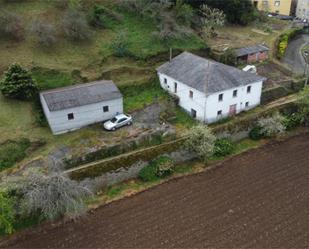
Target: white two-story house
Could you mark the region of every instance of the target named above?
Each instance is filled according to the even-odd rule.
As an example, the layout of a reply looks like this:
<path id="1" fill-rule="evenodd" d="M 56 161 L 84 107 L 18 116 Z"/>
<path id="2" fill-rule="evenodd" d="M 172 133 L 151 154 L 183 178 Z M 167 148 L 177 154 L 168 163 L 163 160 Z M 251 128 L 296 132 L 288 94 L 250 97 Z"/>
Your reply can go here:
<path id="1" fill-rule="evenodd" d="M 179 105 L 193 117 L 202 122 L 211 123 L 215 122 L 221 118 L 234 115 L 242 111 L 250 109 L 260 104 L 263 82 L 266 78 L 247 72 L 245 72 L 236 68 L 203 58 L 187 52 L 183 53 L 164 64 L 157 69 L 158 74 L 162 88 L 166 90 L 170 93 L 179 97 Z"/>

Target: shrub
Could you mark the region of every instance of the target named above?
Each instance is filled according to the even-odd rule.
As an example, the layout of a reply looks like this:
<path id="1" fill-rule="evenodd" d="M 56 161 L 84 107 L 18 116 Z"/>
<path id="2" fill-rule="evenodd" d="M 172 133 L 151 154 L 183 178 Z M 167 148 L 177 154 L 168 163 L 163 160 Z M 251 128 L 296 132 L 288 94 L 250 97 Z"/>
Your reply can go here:
<path id="1" fill-rule="evenodd" d="M 172 159 L 170 157 L 166 156 L 161 156 L 156 159 L 150 162 L 147 166 L 140 170 L 138 177 L 143 181 L 146 182 L 151 182 L 159 179 L 160 178 L 165 177 L 171 174 L 173 171 L 174 164 Z"/>
<path id="2" fill-rule="evenodd" d="M 303 117 L 302 113 L 296 112 L 297 113 L 292 113 L 292 114 L 286 117 L 285 118 L 283 122 L 284 126 L 285 126 L 286 130 L 291 130 L 303 124 L 304 120 L 304 115 Z"/>
<path id="3" fill-rule="evenodd" d="M 16 141 L 8 141 L 2 144 L 0 144 L 0 171 L 4 169 L 8 168 L 12 166 L 16 163 L 22 160 L 26 155 L 26 151 L 30 146 L 31 144 L 28 138 L 21 138 L 20 140 Z"/>
<path id="4" fill-rule="evenodd" d="M 4 78 L 0 83 L 0 89 L 3 95 L 6 97 L 17 99 L 25 100 L 30 99 L 35 96 L 36 93 L 37 95 L 38 88 L 36 83 L 32 78 L 31 74 L 20 66 L 21 65 L 16 64 L 12 64 L 9 68 L 5 73 L 5 77 Z"/>
<path id="5" fill-rule="evenodd" d="M 228 139 L 226 138 L 221 138 L 223 139 L 218 139 L 215 141 L 214 150 L 214 155 L 218 157 L 221 157 L 232 154 L 235 148 L 234 144 Z"/>
<path id="6" fill-rule="evenodd" d="M 220 62 L 228 65 L 234 66 L 236 63 L 236 58 L 235 51 L 232 49 L 227 49 L 224 53 L 220 58 Z"/>
<path id="7" fill-rule="evenodd" d="M 24 29 L 22 25 L 22 21 L 20 17 L 16 14 L 4 11 L 0 11 L 0 37 L 8 38 L 11 39 L 16 40 L 20 40 L 23 38 L 24 34 Z"/>
<path id="8" fill-rule="evenodd" d="M 258 121 L 258 125 L 259 127 L 260 125 L 262 134 L 266 137 L 271 137 L 278 133 L 281 133 L 285 131 L 285 128 L 283 124 L 284 120 L 284 117 L 277 112 L 270 117 L 264 118 L 263 118 Z"/>
<path id="9" fill-rule="evenodd" d="M 108 19 L 119 21 L 121 20 L 121 16 L 113 11 L 102 6 L 95 5 L 91 11 L 90 15 L 89 16 L 89 22 L 91 26 L 101 28 L 106 28 Z"/>
<path id="10" fill-rule="evenodd" d="M 177 20 L 181 23 L 187 26 L 191 26 L 190 25 L 194 16 L 194 12 L 193 8 L 189 5 L 184 3 L 184 1 L 182 0 L 176 0 L 175 8 L 176 16 Z"/>
<path id="11" fill-rule="evenodd" d="M 191 128 L 191 129 L 188 135 L 188 138 L 185 143 L 185 147 L 190 151 L 194 152 L 201 158 L 206 162 L 209 157 L 213 155 L 214 145 L 216 139 L 209 128 L 207 126 L 203 125 L 198 125 Z"/>
<path id="12" fill-rule="evenodd" d="M 304 117 L 304 121 L 307 123 L 308 122 L 309 114 L 309 86 L 305 86 L 303 90 L 299 93 L 299 98 L 298 103 L 300 110 L 301 115 Z"/>
<path id="13" fill-rule="evenodd" d="M 15 214 L 14 203 L 13 199 L 6 194 L 0 192 L 0 232 L 2 232 L 2 231 L 7 234 L 11 234 L 14 230 L 13 226 L 15 219 Z"/>
<path id="14" fill-rule="evenodd" d="M 264 137 L 264 135 L 262 133 L 262 128 L 258 125 L 257 125 L 253 127 L 249 133 L 249 137 L 254 140 L 258 140 Z"/>
<path id="15" fill-rule="evenodd" d="M 66 11 L 63 21 L 63 27 L 66 37 L 74 41 L 88 40 L 91 36 L 91 33 L 90 28 L 87 22 L 86 17 L 82 12 L 71 8 Z"/>
<path id="16" fill-rule="evenodd" d="M 117 57 L 123 57 L 130 56 L 131 54 L 128 48 L 129 46 L 129 44 L 126 31 L 122 31 L 118 33 L 116 37 L 113 41 L 111 45 L 111 49 L 113 50 L 113 54 Z"/>
<path id="17" fill-rule="evenodd" d="M 40 20 L 37 20 L 32 24 L 31 28 L 31 32 L 35 37 L 38 43 L 42 45 L 47 47 L 53 45 L 56 41 L 56 32 L 54 27 L 52 24 L 46 23 Z"/>
<path id="18" fill-rule="evenodd" d="M 79 215 L 85 209 L 84 198 L 85 198 L 92 194 L 89 189 L 80 185 L 63 174 L 58 172 L 53 172 L 49 175 L 46 175 L 32 169 L 28 171 L 26 175 L 16 183 L 17 191 L 22 195 L 22 213 L 27 216 L 32 215 L 39 215 L 42 219 L 46 218 L 51 219 L 67 215 L 73 216 L 74 217 Z"/>

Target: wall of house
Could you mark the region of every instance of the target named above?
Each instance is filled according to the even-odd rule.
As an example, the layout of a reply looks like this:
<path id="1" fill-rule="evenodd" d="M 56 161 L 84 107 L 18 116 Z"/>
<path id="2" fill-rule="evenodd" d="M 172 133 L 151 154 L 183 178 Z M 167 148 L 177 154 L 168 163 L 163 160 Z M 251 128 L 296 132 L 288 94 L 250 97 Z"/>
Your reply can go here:
<path id="1" fill-rule="evenodd" d="M 302 19 L 308 19 L 309 21 L 309 1 L 307 0 L 298 0 L 298 2 L 296 10 L 296 16 Z"/>
<path id="2" fill-rule="evenodd" d="M 190 114 L 191 114 L 191 109 L 195 110 L 196 112 L 196 119 L 203 121 L 205 120 L 205 112 L 206 96 L 205 94 L 182 83 L 171 78 L 171 77 L 159 73 L 158 75 L 160 80 L 161 87 L 166 90 L 170 93 L 178 96 L 179 98 L 179 106 L 180 106 Z M 177 93 L 175 93 L 174 84 L 177 83 Z M 191 90 L 193 93 L 193 98 L 190 98 L 189 94 Z M 167 79 L 167 83 L 164 82 L 164 79 Z"/>
<path id="3" fill-rule="evenodd" d="M 211 123 L 215 122 L 222 118 L 228 117 L 230 113 L 230 105 L 236 105 L 236 113 L 254 108 L 255 107 L 260 104 L 262 89 L 263 82 L 262 81 L 248 85 L 236 88 L 213 94 L 207 97 L 206 110 L 206 122 Z M 223 101 L 219 102 L 219 95 L 223 92 Z M 251 85 L 251 92 L 247 94 L 247 87 Z M 233 97 L 233 91 L 237 89 L 237 97 Z M 222 115 L 218 117 L 218 111 L 222 111 Z M 247 102 L 249 102 L 249 107 L 245 107 Z"/>
<path id="4" fill-rule="evenodd" d="M 262 81 L 249 85 L 248 86 L 251 86 L 251 92 L 247 94 L 247 86 L 246 86 L 236 88 L 217 93 L 207 96 L 207 100 L 205 94 L 201 92 L 191 88 L 186 85 L 167 76 L 159 73 L 159 77 L 162 88 L 173 94 L 177 95 L 179 98 L 179 105 L 189 113 L 191 114 L 191 109 L 196 110 L 197 114 L 196 119 L 197 119 L 203 122 L 212 123 L 217 121 L 221 118 L 228 117 L 230 110 L 230 106 L 236 104 L 236 112 L 239 113 L 239 112 L 253 108 L 260 104 L 261 95 L 262 91 Z M 223 93 L 223 101 L 219 102 L 218 99 L 220 93 Z M 193 97 L 192 100 L 189 96 L 189 90 L 193 91 Z M 177 84 L 177 93 L 174 92 L 174 85 L 175 81 Z M 238 90 L 237 97 L 233 97 L 233 91 Z M 222 115 L 218 116 L 218 111 L 222 110 Z M 245 106 L 246 102 L 250 102 L 248 107 Z M 163 80 L 166 79 L 167 83 Z"/>
<path id="5" fill-rule="evenodd" d="M 252 0 L 253 4 L 260 10 L 272 13 L 277 13 L 283 15 L 290 15 L 291 12 L 292 0 Z"/>
<path id="6" fill-rule="evenodd" d="M 123 99 L 121 98 L 88 105 L 79 107 L 71 108 L 64 110 L 50 112 L 44 98 L 40 96 L 41 101 L 44 112 L 50 127 L 54 135 L 65 133 L 69 131 L 75 130 L 88 125 L 104 121 L 112 118 L 118 113 L 123 113 Z M 74 119 L 68 121 L 68 116 L 69 112 L 74 114 Z M 103 106 L 109 106 L 109 112 L 103 112 Z"/>

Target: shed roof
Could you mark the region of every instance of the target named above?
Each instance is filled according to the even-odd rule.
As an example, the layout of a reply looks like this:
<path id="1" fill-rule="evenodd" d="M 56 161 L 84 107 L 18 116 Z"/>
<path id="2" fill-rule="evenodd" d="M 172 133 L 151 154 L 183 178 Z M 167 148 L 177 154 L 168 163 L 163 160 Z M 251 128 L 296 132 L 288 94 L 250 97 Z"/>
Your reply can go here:
<path id="1" fill-rule="evenodd" d="M 50 111 L 56 111 L 92 104 L 114 99 L 121 98 L 122 95 L 116 85 L 111 81 L 102 80 L 89 83 L 75 85 L 41 92 L 40 94 L 44 99 Z"/>
<path id="2" fill-rule="evenodd" d="M 157 71 L 200 91 L 208 95 L 214 93 L 234 88 L 243 85 L 245 85 L 266 80 L 262 77 L 251 73 L 245 72 L 234 67 L 203 58 L 187 52 L 183 52 L 183 53 L 174 58 L 170 61 L 160 66 Z"/>
<path id="3" fill-rule="evenodd" d="M 246 55 L 253 54 L 261 52 L 269 51 L 269 48 L 262 44 L 257 44 L 257 45 L 245 47 L 237 49 L 235 49 L 235 55 L 238 57 Z"/>

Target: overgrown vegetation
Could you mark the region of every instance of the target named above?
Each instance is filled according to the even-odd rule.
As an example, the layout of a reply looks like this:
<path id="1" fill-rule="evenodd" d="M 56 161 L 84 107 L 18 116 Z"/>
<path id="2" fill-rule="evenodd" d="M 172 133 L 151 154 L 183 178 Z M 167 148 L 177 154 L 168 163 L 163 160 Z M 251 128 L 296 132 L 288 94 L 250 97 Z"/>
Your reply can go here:
<path id="1" fill-rule="evenodd" d="M 214 146 L 214 150 L 213 155 L 217 157 L 223 157 L 229 155 L 233 153 L 235 149 L 235 146 L 230 139 L 225 138 L 221 138 L 216 140 Z"/>
<path id="2" fill-rule="evenodd" d="M 282 59 L 285 54 L 286 50 L 288 46 L 288 43 L 299 34 L 303 31 L 300 29 L 291 29 L 287 31 L 279 37 L 278 42 L 277 48 L 278 50 L 276 55 L 278 59 Z"/>
<path id="3" fill-rule="evenodd" d="M 16 163 L 20 161 L 25 158 L 27 149 L 29 148 L 31 144 L 29 140 L 30 139 L 22 138 L 17 141 L 7 141 L 1 144 L 0 145 L 0 171 L 8 168 L 12 166 Z"/>
<path id="4" fill-rule="evenodd" d="M 166 156 L 160 156 L 151 162 L 139 172 L 138 176 L 142 181 L 146 182 L 150 182 L 155 181 L 161 178 L 163 178 L 172 174 L 174 165 L 173 161 L 170 157 Z"/>

